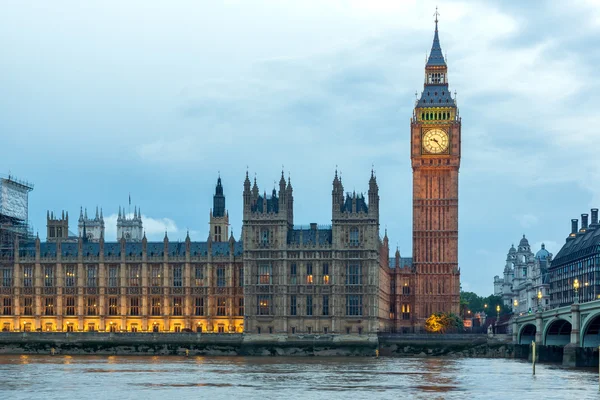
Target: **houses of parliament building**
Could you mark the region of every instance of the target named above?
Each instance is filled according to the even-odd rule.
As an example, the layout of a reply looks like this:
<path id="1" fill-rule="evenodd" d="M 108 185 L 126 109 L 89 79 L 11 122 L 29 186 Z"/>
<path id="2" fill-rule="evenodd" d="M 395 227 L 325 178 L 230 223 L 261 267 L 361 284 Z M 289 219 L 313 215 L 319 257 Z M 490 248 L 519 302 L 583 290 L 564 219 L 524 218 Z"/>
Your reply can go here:
<path id="1" fill-rule="evenodd" d="M 93 216 L 80 209 L 77 234 L 69 235 L 69 214 L 48 213 L 46 240 L 16 235 L 8 251 L 0 252 L 0 327 L 3 331 L 202 332 L 214 333 L 335 334 L 420 331 L 432 312 L 459 312 L 458 223 L 458 174 L 460 162 L 461 122 L 455 100 L 449 91 L 447 66 L 441 50 L 436 19 L 433 45 L 425 67 L 424 88 L 415 106 L 410 125 L 410 154 L 413 172 L 413 258 L 401 257 L 397 249 L 391 258 L 387 233 L 380 237 L 379 190 L 377 179 L 372 170 L 366 186 L 366 194 L 346 192 L 337 171 L 333 174 L 330 224 L 299 227 L 294 224 L 294 195 L 291 181 L 281 176 L 278 188 L 267 194 L 246 176 L 243 186 L 243 220 L 241 236 L 238 240 L 230 233 L 223 184 L 218 178 L 209 223 L 210 232 L 206 241 L 192 241 L 188 234 L 184 242 L 171 242 L 166 234 L 162 242 L 150 242 L 145 238 L 141 211 L 136 207 L 132 214 L 119 209 L 116 242 L 104 241 L 104 213 L 98 209 Z"/>

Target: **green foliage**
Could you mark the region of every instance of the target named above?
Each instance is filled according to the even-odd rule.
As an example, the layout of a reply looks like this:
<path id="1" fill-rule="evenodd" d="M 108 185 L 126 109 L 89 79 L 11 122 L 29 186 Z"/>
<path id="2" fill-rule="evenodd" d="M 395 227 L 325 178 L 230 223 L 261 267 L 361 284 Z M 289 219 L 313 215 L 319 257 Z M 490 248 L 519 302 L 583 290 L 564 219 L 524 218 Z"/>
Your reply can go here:
<path id="1" fill-rule="evenodd" d="M 500 315 L 510 314 L 512 310 L 510 308 L 503 305 L 502 300 L 500 296 L 491 295 L 486 297 L 482 297 L 473 292 L 469 292 L 461 291 L 460 295 L 461 315 L 466 315 L 468 311 L 471 311 L 471 315 L 478 312 L 484 312 L 489 316 L 495 316 L 497 313 L 497 306 L 500 305 Z"/>
<path id="2" fill-rule="evenodd" d="M 451 313 L 444 313 L 440 312 L 431 315 L 425 322 L 425 328 L 428 332 L 437 333 L 445 333 L 450 331 L 455 332 L 462 332 L 464 329 L 463 322 L 461 318 L 455 314 Z"/>

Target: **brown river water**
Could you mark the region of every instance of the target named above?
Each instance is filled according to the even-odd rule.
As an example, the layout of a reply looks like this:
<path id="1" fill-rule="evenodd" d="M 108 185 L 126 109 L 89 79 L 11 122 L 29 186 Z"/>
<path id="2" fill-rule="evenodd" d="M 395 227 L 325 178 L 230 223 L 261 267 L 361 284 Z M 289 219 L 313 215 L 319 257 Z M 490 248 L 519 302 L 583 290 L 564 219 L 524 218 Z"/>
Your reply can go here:
<path id="1" fill-rule="evenodd" d="M 597 371 L 568 369 L 540 363 L 536 367 L 536 375 L 532 376 L 531 364 L 522 361 L 499 359 L 389 358 L 251 357 L 91 356 L 16 356 L 1 355 L 0 360 L 0 399 L 218 399 L 487 399 L 600 399 Z"/>

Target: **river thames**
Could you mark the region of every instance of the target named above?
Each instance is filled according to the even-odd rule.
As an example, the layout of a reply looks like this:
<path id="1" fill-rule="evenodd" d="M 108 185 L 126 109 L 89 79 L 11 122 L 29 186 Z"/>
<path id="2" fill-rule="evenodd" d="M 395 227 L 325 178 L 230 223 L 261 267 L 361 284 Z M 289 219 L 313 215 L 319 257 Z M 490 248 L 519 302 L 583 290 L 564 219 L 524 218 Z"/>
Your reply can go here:
<path id="1" fill-rule="evenodd" d="M 72 399 L 76 398 L 143 399 L 190 399 L 194 398 L 225 399 L 291 399 L 295 398 L 326 399 L 396 399 L 400 397 L 420 399 L 454 399 L 458 398 L 493 399 L 576 399 L 598 398 L 598 375 L 591 370 L 564 369 L 558 366 L 537 364 L 535 378 L 531 373 L 531 364 L 522 361 L 499 359 L 388 358 L 349 358 L 213 357 L 75 356 L 4 356 L 0 357 L 0 399 Z"/>

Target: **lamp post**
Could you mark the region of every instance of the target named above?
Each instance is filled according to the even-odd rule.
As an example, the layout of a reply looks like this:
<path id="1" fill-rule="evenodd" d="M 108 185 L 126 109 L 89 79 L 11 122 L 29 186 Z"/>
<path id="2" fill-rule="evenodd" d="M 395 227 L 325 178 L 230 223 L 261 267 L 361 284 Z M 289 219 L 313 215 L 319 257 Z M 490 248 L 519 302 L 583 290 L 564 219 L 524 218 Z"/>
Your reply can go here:
<path id="1" fill-rule="evenodd" d="M 542 311 L 541 306 L 542 294 L 541 289 L 540 289 L 537 294 L 538 304 L 538 312 L 540 312 Z"/>
<path id="2" fill-rule="evenodd" d="M 518 301 L 519 300 L 515 299 L 513 305 L 514 303 L 514 313 L 517 314 Z"/>
<path id="3" fill-rule="evenodd" d="M 577 304 L 579 303 L 579 282 L 577 278 L 576 278 L 573 283 L 574 295 L 574 303 Z"/>
<path id="4" fill-rule="evenodd" d="M 499 321 L 500 305 L 497 305 L 496 309 L 497 313 L 497 321 Z"/>

